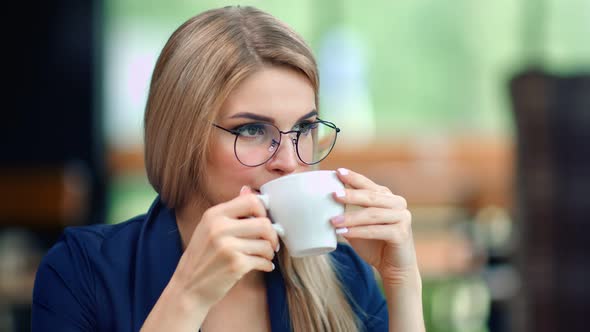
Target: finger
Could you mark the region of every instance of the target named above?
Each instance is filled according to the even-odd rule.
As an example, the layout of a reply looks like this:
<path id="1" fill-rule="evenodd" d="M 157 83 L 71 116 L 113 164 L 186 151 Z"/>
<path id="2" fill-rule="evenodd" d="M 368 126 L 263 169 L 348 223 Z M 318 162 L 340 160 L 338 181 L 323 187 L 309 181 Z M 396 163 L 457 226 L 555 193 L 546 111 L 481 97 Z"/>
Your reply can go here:
<path id="1" fill-rule="evenodd" d="M 341 235 L 348 239 L 359 239 L 382 240 L 394 243 L 402 243 L 406 240 L 411 237 L 411 228 L 406 226 L 401 223 L 396 224 L 382 225 L 375 225 L 352 227 L 346 228 L 347 232 L 340 232 Z"/>
<path id="2" fill-rule="evenodd" d="M 253 192 L 252 191 L 250 187 L 246 185 L 244 185 L 241 189 L 239 194 L 240 196 L 245 194 L 249 194 Z"/>
<path id="3" fill-rule="evenodd" d="M 407 209 L 399 210 L 379 208 L 365 208 L 363 209 L 346 213 L 342 215 L 331 218 L 332 225 L 339 228 L 372 225 L 392 224 L 402 222 L 411 222 L 411 214 Z"/>
<path id="4" fill-rule="evenodd" d="M 234 238 L 232 241 L 234 249 L 247 256 L 256 256 L 264 258 L 268 260 L 272 260 L 274 258 L 275 254 L 274 248 L 269 241 L 261 239 L 252 239 Z"/>
<path id="5" fill-rule="evenodd" d="M 244 254 L 242 257 L 245 263 L 246 268 L 246 272 L 244 274 L 253 270 L 256 270 L 265 272 L 269 272 L 274 271 L 275 267 L 274 263 L 270 260 L 263 258 L 259 256 L 247 255 Z"/>
<path id="6" fill-rule="evenodd" d="M 401 196 L 397 196 L 391 193 L 382 192 L 373 190 L 359 189 L 346 189 L 343 191 L 334 192 L 333 196 L 336 201 L 341 203 L 366 207 L 395 208 L 403 209 L 407 208 L 405 199 Z"/>
<path id="7" fill-rule="evenodd" d="M 368 178 L 358 173 L 349 170 L 345 168 L 339 168 L 336 173 L 338 177 L 344 184 L 349 186 L 355 189 L 366 189 L 378 191 L 382 191 L 385 192 L 390 190 L 385 187 L 378 185 Z"/>
<path id="8" fill-rule="evenodd" d="M 273 248 L 278 248 L 279 244 L 279 240 L 277 232 L 272 226 L 270 219 L 264 217 L 252 218 L 233 220 L 226 234 L 241 238 L 262 239 L 268 241 Z"/>
<path id="9" fill-rule="evenodd" d="M 266 217 L 267 213 L 262 203 L 258 197 L 251 193 L 245 193 L 229 201 L 220 204 L 211 208 L 212 212 L 213 213 L 226 216 L 232 218 L 246 218 L 251 216 L 258 217 Z"/>

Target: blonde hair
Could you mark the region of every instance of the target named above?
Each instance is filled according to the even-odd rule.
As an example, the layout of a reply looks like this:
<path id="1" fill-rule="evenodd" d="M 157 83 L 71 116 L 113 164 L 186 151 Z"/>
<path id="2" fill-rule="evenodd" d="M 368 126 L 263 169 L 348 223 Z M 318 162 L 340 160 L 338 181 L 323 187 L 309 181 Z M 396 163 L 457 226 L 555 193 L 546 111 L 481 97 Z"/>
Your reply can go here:
<path id="1" fill-rule="evenodd" d="M 207 11 L 188 20 L 173 33 L 159 56 L 153 74 L 145 114 L 145 161 L 148 179 L 163 201 L 171 208 L 178 208 L 186 204 L 191 194 L 201 193 L 211 130 L 210 124 L 215 118 L 224 101 L 235 87 L 247 77 L 265 65 L 282 65 L 299 71 L 308 78 L 315 91 L 316 106 L 318 102 L 319 81 L 317 66 L 311 51 L 301 37 L 285 24 L 268 14 L 251 7 L 227 7 Z M 289 256 L 285 247 L 278 256 L 285 283 L 292 327 L 294 331 L 358 331 L 357 319 L 328 255 L 296 259 Z"/>

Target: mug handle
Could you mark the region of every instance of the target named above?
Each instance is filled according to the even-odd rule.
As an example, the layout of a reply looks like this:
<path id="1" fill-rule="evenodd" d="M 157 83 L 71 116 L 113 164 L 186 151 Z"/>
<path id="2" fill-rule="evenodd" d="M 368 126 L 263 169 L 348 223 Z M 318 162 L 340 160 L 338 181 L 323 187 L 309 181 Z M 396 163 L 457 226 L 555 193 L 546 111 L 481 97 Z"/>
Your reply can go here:
<path id="1" fill-rule="evenodd" d="M 260 200 L 264 206 L 267 211 L 269 208 L 269 196 L 266 194 L 258 194 L 257 196 Z M 285 230 L 281 225 L 274 223 L 273 222 L 272 226 L 275 230 L 279 236 L 284 237 L 285 235 Z"/>

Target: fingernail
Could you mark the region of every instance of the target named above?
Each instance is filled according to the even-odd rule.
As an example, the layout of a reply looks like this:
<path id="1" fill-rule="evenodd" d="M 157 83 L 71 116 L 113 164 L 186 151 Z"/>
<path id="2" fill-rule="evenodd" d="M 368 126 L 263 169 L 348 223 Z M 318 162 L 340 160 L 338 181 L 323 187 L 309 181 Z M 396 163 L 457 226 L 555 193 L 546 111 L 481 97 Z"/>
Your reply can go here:
<path id="1" fill-rule="evenodd" d="M 349 173 L 348 169 L 344 168 L 338 168 L 338 172 L 342 175 L 344 176 L 348 174 Z"/>
<path id="2" fill-rule="evenodd" d="M 333 217 L 332 220 L 332 224 L 336 225 L 340 224 L 344 222 L 344 216 L 342 215 L 338 215 L 340 216 Z"/>
<path id="3" fill-rule="evenodd" d="M 246 185 L 244 185 L 240 190 L 240 194 L 241 194 L 245 193 L 249 191 L 249 187 Z"/>
<path id="4" fill-rule="evenodd" d="M 339 191 L 341 190 L 335 192 L 335 193 L 337 197 L 341 198 L 345 197 L 346 194 L 344 190 Z"/>
<path id="5" fill-rule="evenodd" d="M 349 229 L 346 227 L 342 227 L 344 228 L 337 228 L 336 230 L 336 234 L 340 234 L 339 235 L 343 234 L 348 233 Z"/>
<path id="6" fill-rule="evenodd" d="M 275 269 L 275 264 L 274 263 L 270 263 L 272 264 L 272 271 L 276 270 Z"/>
<path id="7" fill-rule="evenodd" d="M 280 248 L 280 241 L 277 245 L 276 250 L 275 248 L 275 252 L 279 252 Z"/>

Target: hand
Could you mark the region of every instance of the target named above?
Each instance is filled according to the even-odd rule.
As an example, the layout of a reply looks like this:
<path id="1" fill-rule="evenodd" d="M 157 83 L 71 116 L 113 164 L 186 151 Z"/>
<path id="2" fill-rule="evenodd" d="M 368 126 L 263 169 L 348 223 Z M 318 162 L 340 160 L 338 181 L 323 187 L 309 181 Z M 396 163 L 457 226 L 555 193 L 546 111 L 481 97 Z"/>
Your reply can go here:
<path id="1" fill-rule="evenodd" d="M 378 270 L 384 282 L 393 284 L 402 283 L 409 277 L 416 277 L 418 271 L 411 226 L 411 214 L 408 210 L 406 201 L 403 197 L 394 195 L 388 188 L 378 185 L 363 175 L 344 169 L 339 169 L 337 173 L 339 178 L 346 186 L 344 193 L 334 193 L 334 199 L 341 203 L 359 206 L 363 209 L 344 213 L 342 216 L 336 216 L 331 220 L 333 225 L 338 228 L 338 233 L 343 235 L 350 243 L 359 256 Z"/>
<path id="2" fill-rule="evenodd" d="M 253 194 L 249 188 L 245 187 L 237 198 L 210 208 L 205 212 L 196 228 L 175 272 L 174 276 L 192 297 L 201 303 L 205 302 L 209 307 L 217 302 L 247 273 L 254 270 L 269 272 L 274 269 L 273 259 L 279 242 L 277 234 L 266 215 L 266 211 L 259 199 Z"/>

